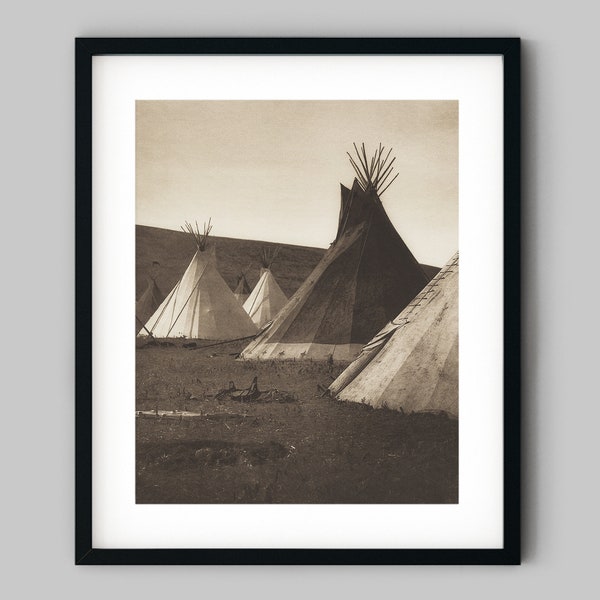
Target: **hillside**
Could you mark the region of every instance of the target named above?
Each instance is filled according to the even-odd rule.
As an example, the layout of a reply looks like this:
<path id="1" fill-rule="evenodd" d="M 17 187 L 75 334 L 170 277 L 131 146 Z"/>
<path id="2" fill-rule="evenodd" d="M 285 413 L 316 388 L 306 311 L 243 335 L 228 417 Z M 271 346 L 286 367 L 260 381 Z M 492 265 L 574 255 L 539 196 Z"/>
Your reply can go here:
<path id="1" fill-rule="evenodd" d="M 220 273 L 231 288 L 235 288 L 240 270 L 249 267 L 245 275 L 251 288 L 257 283 L 260 275 L 260 250 L 265 246 L 280 246 L 279 254 L 272 268 L 273 273 L 285 294 L 289 297 L 294 293 L 320 260 L 324 253 L 324 249 L 219 237 L 211 238 L 216 244 L 217 265 Z M 164 294 L 168 293 L 174 286 L 182 275 L 195 251 L 195 244 L 190 236 L 182 232 L 152 227 L 136 225 L 136 298 L 142 293 L 146 285 L 146 277 L 154 260 L 161 264 L 156 280 L 159 287 Z"/>
<path id="2" fill-rule="evenodd" d="M 315 267 L 325 252 L 325 249 L 219 237 L 213 237 L 216 244 L 217 263 L 219 271 L 229 286 L 234 289 L 237 283 L 237 276 L 241 269 L 247 269 L 246 277 L 251 289 L 257 283 L 260 273 L 260 250 L 265 246 L 280 246 L 280 251 L 272 269 L 274 275 L 285 294 L 290 297 L 298 288 Z M 140 297 L 146 286 L 146 279 L 153 261 L 158 261 L 160 265 L 156 281 L 163 294 L 167 294 L 174 286 L 182 275 L 195 251 L 195 244 L 189 235 L 179 231 L 136 225 L 136 298 Z M 422 265 L 428 275 L 432 278 L 439 269 L 435 267 Z"/>

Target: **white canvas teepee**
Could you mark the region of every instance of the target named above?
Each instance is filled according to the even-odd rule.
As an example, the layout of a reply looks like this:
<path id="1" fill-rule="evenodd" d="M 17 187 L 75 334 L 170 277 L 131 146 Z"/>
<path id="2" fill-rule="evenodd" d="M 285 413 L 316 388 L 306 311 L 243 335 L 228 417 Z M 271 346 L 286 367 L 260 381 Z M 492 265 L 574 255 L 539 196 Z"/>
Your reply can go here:
<path id="1" fill-rule="evenodd" d="M 278 252 L 278 247 L 272 253 L 263 248 L 261 259 L 262 266 L 260 279 L 244 304 L 244 309 L 248 314 L 254 323 L 260 328 L 273 319 L 287 303 L 287 298 L 283 292 L 272 274 L 271 267 L 274 260 Z"/>
<path id="2" fill-rule="evenodd" d="M 458 252 L 434 278 L 397 317 L 379 332 L 363 349 L 358 357 L 329 387 L 330 394 L 340 400 L 364 403 L 377 408 L 385 407 L 406 412 L 441 411 L 458 417 Z"/>
<path id="3" fill-rule="evenodd" d="M 252 336 L 258 330 L 217 270 L 214 244 L 206 243 L 211 228 L 210 224 L 204 228 L 204 234 L 200 233 L 196 223 L 196 230 L 187 222 L 185 230 L 194 237 L 198 248 L 181 279 L 146 323 L 139 335 L 143 336 L 151 334 L 157 338 L 180 337 L 211 340 L 230 340 Z"/>

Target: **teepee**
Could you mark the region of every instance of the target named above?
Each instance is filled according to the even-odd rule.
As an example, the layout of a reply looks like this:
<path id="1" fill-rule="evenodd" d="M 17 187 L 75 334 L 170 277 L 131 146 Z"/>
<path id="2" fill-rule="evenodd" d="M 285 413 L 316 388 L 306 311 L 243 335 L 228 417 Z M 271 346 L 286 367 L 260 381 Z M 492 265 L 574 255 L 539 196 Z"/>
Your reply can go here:
<path id="1" fill-rule="evenodd" d="M 157 261 L 153 261 L 151 270 L 147 278 L 147 287 L 140 297 L 136 302 L 136 333 L 138 333 L 148 319 L 155 311 L 164 299 L 164 295 L 161 291 L 156 283 L 156 278 L 158 270 L 160 266 Z"/>
<path id="2" fill-rule="evenodd" d="M 196 242 L 197 250 L 181 279 L 146 323 L 139 335 L 150 335 L 160 338 L 168 337 L 215 340 L 232 340 L 254 335 L 257 329 L 217 270 L 214 243 L 208 243 L 208 237 L 211 227 L 209 222 L 201 235 L 197 223 L 195 229 L 188 223 L 182 229 L 190 234 Z"/>
<path id="3" fill-rule="evenodd" d="M 281 289 L 274 277 L 271 270 L 272 265 L 278 253 L 279 249 L 278 247 L 271 251 L 267 248 L 263 248 L 261 254 L 261 274 L 258 282 L 252 292 L 244 303 L 244 309 L 249 315 L 255 324 L 260 328 L 273 319 L 284 306 L 287 302 L 287 298 Z"/>
<path id="4" fill-rule="evenodd" d="M 350 190 L 341 185 L 341 204 L 337 234 L 334 242 L 311 274 L 275 318 L 271 326 L 261 333 L 241 354 L 242 359 L 317 359 L 352 360 L 368 340 L 387 322 L 400 312 L 429 281 L 427 276 L 390 221 L 379 198 L 397 176 L 390 179 L 395 158 L 389 161 L 391 148 L 384 157 L 384 149 L 381 145 L 369 162 L 363 144 L 361 154 L 355 144 L 358 162 L 349 157 L 357 176 Z"/>
<path id="5" fill-rule="evenodd" d="M 244 303 L 250 294 L 250 288 L 246 279 L 246 271 L 241 271 L 238 276 L 237 285 L 235 289 L 234 294 L 237 300 L 242 304 Z"/>
<path id="6" fill-rule="evenodd" d="M 332 384 L 329 389 L 330 394 L 340 400 L 364 403 L 377 408 L 385 407 L 405 412 L 442 411 L 454 416 L 458 415 L 458 252 L 434 278 L 397 317 L 389 323 L 365 346 L 360 354 Z"/>

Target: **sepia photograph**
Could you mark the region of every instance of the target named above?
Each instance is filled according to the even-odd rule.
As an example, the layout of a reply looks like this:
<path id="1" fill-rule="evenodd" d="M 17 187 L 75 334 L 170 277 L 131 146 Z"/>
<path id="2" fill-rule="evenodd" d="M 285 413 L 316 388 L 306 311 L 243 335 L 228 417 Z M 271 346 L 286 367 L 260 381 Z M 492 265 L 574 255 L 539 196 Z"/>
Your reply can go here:
<path id="1" fill-rule="evenodd" d="M 449 100 L 137 100 L 135 104 L 135 316 L 136 504 L 456 504 L 458 500 L 459 360 L 458 153 L 459 101 Z"/>

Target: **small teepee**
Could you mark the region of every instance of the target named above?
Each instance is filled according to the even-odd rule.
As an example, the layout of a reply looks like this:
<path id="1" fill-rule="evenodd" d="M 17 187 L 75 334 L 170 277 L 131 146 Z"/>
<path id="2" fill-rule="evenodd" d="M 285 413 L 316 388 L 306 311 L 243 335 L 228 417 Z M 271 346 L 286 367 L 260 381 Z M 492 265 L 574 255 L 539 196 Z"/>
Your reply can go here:
<path id="1" fill-rule="evenodd" d="M 197 223 L 195 228 L 187 222 L 184 230 L 195 239 L 197 250 L 183 276 L 140 331 L 141 336 L 150 335 L 160 338 L 184 338 L 214 340 L 232 340 L 254 335 L 258 330 L 217 270 L 214 243 L 208 243 L 208 237 L 211 229 L 210 220 L 201 235 Z"/>
<path id="2" fill-rule="evenodd" d="M 156 279 L 160 265 L 157 261 L 153 261 L 151 270 L 147 278 L 147 287 L 140 297 L 136 302 L 136 333 L 138 333 L 150 316 L 154 313 L 165 297 L 156 283 Z"/>
<path id="3" fill-rule="evenodd" d="M 246 279 L 246 271 L 241 271 L 238 276 L 237 285 L 235 289 L 234 294 L 237 300 L 243 305 L 250 294 L 250 288 L 248 283 Z"/>
<path id="4" fill-rule="evenodd" d="M 278 246 L 272 250 L 263 247 L 261 254 L 261 274 L 258 282 L 252 292 L 244 303 L 244 309 L 256 325 L 261 328 L 275 317 L 280 310 L 284 307 L 287 302 L 287 298 L 283 292 L 272 274 L 271 267 L 279 251 Z"/>
<path id="5" fill-rule="evenodd" d="M 360 153 L 355 144 L 357 159 L 349 158 L 357 174 L 351 189 L 341 186 L 341 205 L 336 239 L 317 266 L 272 322 L 241 354 L 241 359 L 258 360 L 284 359 L 353 360 L 362 347 L 387 322 L 400 312 L 430 280 L 394 227 L 384 209 L 380 197 L 397 177 L 392 175 L 394 159 L 389 160 L 391 149 L 385 154 L 381 144 L 369 162 L 363 143 Z"/>
<path id="6" fill-rule="evenodd" d="M 361 353 L 331 385 L 329 389 L 330 394 L 340 400 L 364 403 L 377 408 L 384 407 L 405 412 L 442 411 L 458 417 L 458 252 L 411 303 L 364 347 Z"/>

